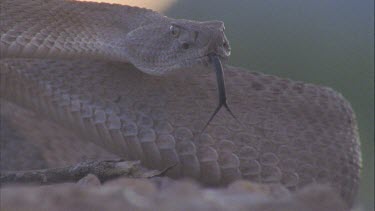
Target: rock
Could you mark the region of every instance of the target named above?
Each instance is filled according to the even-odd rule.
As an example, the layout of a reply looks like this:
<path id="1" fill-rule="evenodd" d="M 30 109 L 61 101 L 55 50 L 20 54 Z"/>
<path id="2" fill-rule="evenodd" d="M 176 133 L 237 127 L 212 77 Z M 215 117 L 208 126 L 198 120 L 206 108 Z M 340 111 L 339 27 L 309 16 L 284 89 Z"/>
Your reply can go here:
<path id="1" fill-rule="evenodd" d="M 100 186 L 101 184 L 101 183 L 98 177 L 92 174 L 88 174 L 87 176 L 81 179 L 77 182 L 78 185 L 83 186 Z"/>

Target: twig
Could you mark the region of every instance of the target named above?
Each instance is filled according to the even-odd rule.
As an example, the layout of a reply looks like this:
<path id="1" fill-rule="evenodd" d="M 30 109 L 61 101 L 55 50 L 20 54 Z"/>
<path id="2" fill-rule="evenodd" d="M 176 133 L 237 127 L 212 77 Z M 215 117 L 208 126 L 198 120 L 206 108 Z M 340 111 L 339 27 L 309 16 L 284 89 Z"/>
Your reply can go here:
<path id="1" fill-rule="evenodd" d="M 166 176 L 166 175 L 168 172 L 169 171 L 178 164 L 177 161 L 176 163 L 161 170 L 161 172 L 160 170 L 158 174 L 151 176 L 151 178 L 154 177 L 162 177 Z"/>
<path id="2" fill-rule="evenodd" d="M 93 174 L 97 176 L 100 180 L 102 182 L 121 176 L 126 176 L 133 177 L 133 175 L 140 174 L 141 169 L 139 161 L 126 161 L 118 159 L 116 160 L 92 161 L 79 163 L 73 166 L 58 168 L 44 169 L 40 170 L 20 171 L 9 171 L 1 172 L 1 184 L 22 183 L 43 184 L 47 184 L 67 182 L 76 182 L 82 178 L 89 174 Z"/>

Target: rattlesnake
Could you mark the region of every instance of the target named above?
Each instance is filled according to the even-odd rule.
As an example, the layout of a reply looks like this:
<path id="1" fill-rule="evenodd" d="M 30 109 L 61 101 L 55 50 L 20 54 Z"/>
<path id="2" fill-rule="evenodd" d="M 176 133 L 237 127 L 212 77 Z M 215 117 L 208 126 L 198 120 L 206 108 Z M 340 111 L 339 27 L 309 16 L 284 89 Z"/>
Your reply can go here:
<path id="1" fill-rule="evenodd" d="M 241 125 L 224 110 L 220 111 L 202 134 L 202 130 L 217 101 L 215 78 L 209 63 L 208 54 L 214 52 L 224 60 L 230 55 L 230 47 L 224 33 L 224 24 L 219 21 L 202 22 L 169 18 L 152 11 L 135 7 L 105 4 L 56 0 L 1 0 L 1 93 L 2 97 L 39 112 L 81 136 L 84 140 L 90 140 L 127 159 L 140 160 L 147 167 L 158 169 L 177 164 L 168 174 L 172 177 L 192 177 L 208 185 L 227 184 L 240 178 L 263 183 L 281 183 L 292 191 L 312 182 L 330 183 L 350 205 L 353 201 L 359 185 L 360 157 L 359 139 L 355 117 L 349 104 L 340 94 L 329 88 L 280 78 L 226 65 L 224 69 L 229 102 Z"/>

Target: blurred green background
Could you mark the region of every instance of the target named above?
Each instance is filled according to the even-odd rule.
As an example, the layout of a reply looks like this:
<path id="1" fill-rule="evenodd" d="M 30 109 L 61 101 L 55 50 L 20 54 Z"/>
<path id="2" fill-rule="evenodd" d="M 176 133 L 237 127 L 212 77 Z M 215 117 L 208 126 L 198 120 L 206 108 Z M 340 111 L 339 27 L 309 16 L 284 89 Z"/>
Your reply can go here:
<path id="1" fill-rule="evenodd" d="M 357 115 L 362 146 L 363 162 L 362 180 L 359 197 L 360 206 L 365 210 L 374 210 L 374 27 L 374 0 L 317 0 L 311 1 L 289 0 L 255 0 L 251 1 L 231 0 L 178 0 L 164 13 L 169 17 L 199 20 L 221 20 L 225 22 L 227 36 L 231 43 L 232 53 L 230 64 L 261 72 L 332 87 L 343 94 L 351 103 Z"/>

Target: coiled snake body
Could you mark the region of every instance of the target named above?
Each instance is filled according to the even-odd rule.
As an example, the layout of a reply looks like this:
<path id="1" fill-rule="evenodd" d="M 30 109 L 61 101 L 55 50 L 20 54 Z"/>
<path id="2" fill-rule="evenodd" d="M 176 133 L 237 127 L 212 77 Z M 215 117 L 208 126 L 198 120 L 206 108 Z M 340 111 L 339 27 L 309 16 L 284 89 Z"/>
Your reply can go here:
<path id="1" fill-rule="evenodd" d="M 263 183 L 281 183 L 290 189 L 296 189 L 309 183 L 330 183 L 350 205 L 353 201 L 359 185 L 360 153 L 356 122 L 350 105 L 341 95 L 329 88 L 293 81 L 229 66 L 225 67 L 228 102 L 243 126 L 224 110 L 220 111 L 203 133 L 201 132 L 217 101 L 214 73 L 208 67 L 208 54 L 214 52 L 224 60 L 230 55 L 230 48 L 224 33 L 224 24 L 218 21 L 202 22 L 172 19 L 148 10 L 126 6 L 53 0 L 1 0 L 1 96 L 39 112 L 81 135 L 83 139 L 90 140 L 128 159 L 141 160 L 145 166 L 158 169 L 177 164 L 168 174 L 173 177 L 189 176 L 210 185 L 225 184 L 240 178 Z"/>

